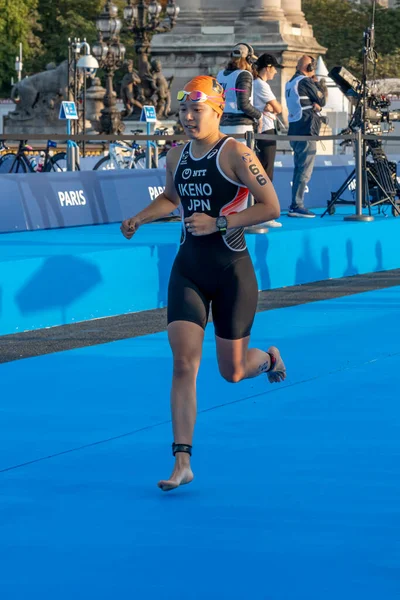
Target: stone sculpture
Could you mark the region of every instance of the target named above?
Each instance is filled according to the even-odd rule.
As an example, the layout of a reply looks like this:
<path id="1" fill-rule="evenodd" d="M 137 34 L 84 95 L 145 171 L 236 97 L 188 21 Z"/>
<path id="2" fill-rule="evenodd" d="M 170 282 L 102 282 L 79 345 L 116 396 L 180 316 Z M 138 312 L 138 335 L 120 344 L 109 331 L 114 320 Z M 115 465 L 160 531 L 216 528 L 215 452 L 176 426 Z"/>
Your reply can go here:
<path id="1" fill-rule="evenodd" d="M 65 61 L 56 67 L 54 63 L 50 63 L 45 71 L 23 79 L 14 86 L 12 90 L 11 97 L 16 106 L 15 110 L 9 114 L 9 119 L 17 121 L 25 121 L 33 118 L 42 120 L 47 122 L 58 118 L 58 111 L 61 100 L 67 100 L 68 94 L 68 63 Z"/>
<path id="2" fill-rule="evenodd" d="M 155 59 L 151 61 L 151 72 L 154 82 L 155 91 L 154 96 L 154 101 L 156 108 L 156 114 L 159 119 L 166 118 L 170 115 L 171 110 L 171 100 L 170 87 L 173 80 L 173 77 L 166 78 L 162 72 L 161 62 Z"/>
<path id="3" fill-rule="evenodd" d="M 136 108 L 141 111 L 143 105 L 141 101 L 143 99 L 143 95 L 141 87 L 141 80 L 137 71 L 133 67 L 133 61 L 130 59 L 124 62 L 126 72 L 121 82 L 121 88 L 120 93 L 125 109 L 122 114 L 122 118 L 128 118 L 132 115 Z"/>

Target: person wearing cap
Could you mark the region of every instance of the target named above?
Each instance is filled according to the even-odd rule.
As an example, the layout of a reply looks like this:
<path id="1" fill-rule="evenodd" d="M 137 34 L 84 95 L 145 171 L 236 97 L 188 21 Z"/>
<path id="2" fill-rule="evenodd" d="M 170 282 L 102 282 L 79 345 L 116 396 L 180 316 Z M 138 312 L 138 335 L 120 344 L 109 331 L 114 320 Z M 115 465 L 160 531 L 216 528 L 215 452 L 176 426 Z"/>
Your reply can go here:
<path id="1" fill-rule="evenodd" d="M 272 91 L 268 82 L 274 78 L 278 70 L 283 68 L 272 54 L 263 53 L 254 64 L 257 76 L 253 84 L 254 102 L 254 106 L 262 112 L 261 127 L 261 133 L 272 135 L 276 134 L 276 116 L 282 112 L 282 106 Z M 257 155 L 271 181 L 273 180 L 274 166 L 276 151 L 276 140 L 263 140 L 257 139 Z M 273 220 L 264 224 L 270 227 L 280 227 L 283 225 L 279 221 Z"/>
<path id="2" fill-rule="evenodd" d="M 167 154 L 165 190 L 150 205 L 133 217 L 124 221 L 121 226 L 123 236 L 130 240 L 141 225 L 167 216 L 181 204 L 182 210 L 181 244 L 170 275 L 168 294 L 168 337 L 173 356 L 173 371 L 171 397 L 174 467 L 169 479 L 159 481 L 158 486 L 165 492 L 194 480 L 190 462 L 196 413 L 196 381 L 201 359 L 204 334 L 211 305 L 215 334 L 218 365 L 222 377 L 233 383 L 265 374 L 271 383 L 284 381 L 286 370 L 279 351 L 274 345 L 265 350 L 248 347 L 258 299 L 258 287 L 253 265 L 246 244 L 244 228 L 278 217 L 280 212 L 279 203 L 273 187 L 254 152 L 242 143 L 220 133 L 219 126 L 225 102 L 223 89 L 216 79 L 209 76 L 198 76 L 191 80 L 177 95 L 180 105 L 180 121 L 190 141 L 184 146 L 172 147 Z M 247 197 L 249 192 L 254 195 L 255 205 L 248 206 Z"/>
<path id="3" fill-rule="evenodd" d="M 223 133 L 230 134 L 243 134 L 243 140 L 246 131 L 253 131 L 258 128 L 258 124 L 263 112 L 259 110 L 253 105 L 253 64 L 257 58 L 251 45 L 244 43 L 238 43 L 231 51 L 230 59 L 225 68 L 217 73 L 217 80 L 224 88 L 226 95 L 226 101 L 224 113 L 221 120 L 220 128 Z"/>
<path id="4" fill-rule="evenodd" d="M 289 130 L 287 134 L 297 136 L 319 136 L 322 121 L 319 113 L 326 102 L 326 88 L 316 79 L 316 62 L 314 58 L 304 54 L 298 61 L 295 75 L 286 83 L 285 95 L 288 111 Z M 292 199 L 288 213 L 288 217 L 314 218 L 316 215 L 305 207 L 304 202 L 305 190 L 313 171 L 316 155 L 316 140 L 302 141 L 293 141 L 289 142 L 293 150 L 294 168 L 292 191 Z"/>

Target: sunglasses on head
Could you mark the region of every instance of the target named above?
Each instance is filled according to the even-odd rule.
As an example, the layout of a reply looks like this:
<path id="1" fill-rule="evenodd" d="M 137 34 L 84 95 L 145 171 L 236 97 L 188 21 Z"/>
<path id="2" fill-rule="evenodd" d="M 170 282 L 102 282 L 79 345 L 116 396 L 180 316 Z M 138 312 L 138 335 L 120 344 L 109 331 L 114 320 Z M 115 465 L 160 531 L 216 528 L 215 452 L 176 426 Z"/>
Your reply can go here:
<path id="1" fill-rule="evenodd" d="M 204 102 L 210 99 L 217 99 L 222 100 L 222 96 L 212 96 L 208 95 L 201 91 L 188 91 L 182 90 L 177 92 L 177 100 L 181 102 L 188 99 L 194 102 Z"/>

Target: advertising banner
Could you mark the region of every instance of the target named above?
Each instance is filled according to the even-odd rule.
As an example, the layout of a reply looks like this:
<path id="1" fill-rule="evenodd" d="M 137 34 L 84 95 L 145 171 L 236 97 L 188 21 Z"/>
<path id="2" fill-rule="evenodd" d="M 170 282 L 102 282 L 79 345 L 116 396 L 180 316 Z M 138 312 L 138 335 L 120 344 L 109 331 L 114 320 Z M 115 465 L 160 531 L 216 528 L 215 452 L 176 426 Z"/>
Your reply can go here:
<path id="1" fill-rule="evenodd" d="M 118 222 L 135 214 L 144 208 L 163 191 L 165 182 L 165 170 L 93 171 L 50 173 L 36 173 L 0 175 L 0 232 L 44 229 Z M 179 216 L 179 211 L 174 212 Z"/>
<path id="2" fill-rule="evenodd" d="M 150 203 L 163 191 L 165 184 L 165 169 L 133 169 L 129 170 L 92 171 L 84 170 L 77 172 L 0 174 L 0 232 L 47 229 L 118 222 L 136 214 Z M 306 188 L 305 203 L 308 208 L 326 207 L 332 192 L 337 192 L 354 168 L 354 161 L 349 156 L 318 156 L 316 162 L 312 177 Z M 275 162 L 274 185 L 277 191 L 282 211 L 290 206 L 293 174 L 293 156 L 278 155 Z M 342 198 L 354 202 L 355 192 L 355 182 L 353 178 L 345 189 Z M 179 217 L 179 208 L 170 215 Z"/>

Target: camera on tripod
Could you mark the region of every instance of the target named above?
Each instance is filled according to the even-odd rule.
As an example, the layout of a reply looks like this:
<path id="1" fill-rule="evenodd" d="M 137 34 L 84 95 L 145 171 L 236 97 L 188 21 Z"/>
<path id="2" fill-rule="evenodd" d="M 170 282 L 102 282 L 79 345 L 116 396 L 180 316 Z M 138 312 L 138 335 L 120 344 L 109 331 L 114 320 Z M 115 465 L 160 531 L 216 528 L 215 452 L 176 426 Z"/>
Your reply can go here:
<path id="1" fill-rule="evenodd" d="M 335 82 L 343 94 L 348 98 L 354 109 L 354 112 L 346 129 L 341 132 L 343 134 L 355 132 L 364 125 L 364 134 L 379 135 L 393 131 L 393 127 L 392 122 L 400 119 L 399 111 L 390 111 L 391 101 L 384 95 L 374 94 L 368 84 L 363 91 L 362 82 L 355 77 L 345 68 L 341 66 L 336 66 L 329 72 L 329 76 Z M 364 95 L 366 106 L 363 106 Z"/>
<path id="2" fill-rule="evenodd" d="M 400 215 L 400 188 L 397 178 L 395 162 L 389 162 L 382 146 L 382 141 L 377 137 L 384 133 L 388 133 L 393 130 L 392 121 L 399 120 L 399 111 L 390 111 L 391 101 L 385 96 L 372 93 L 371 88 L 367 85 L 365 76 L 363 83 L 355 77 L 343 66 L 336 66 L 329 72 L 329 76 L 337 85 L 341 91 L 350 101 L 354 110 L 347 128 L 342 130 L 342 134 L 350 134 L 361 130 L 364 135 L 372 136 L 376 135 L 377 139 L 365 139 L 362 146 L 363 198 L 363 206 L 370 210 L 372 206 L 387 204 L 392 205 L 392 214 L 396 217 Z M 331 194 L 327 209 L 323 214 L 335 214 L 335 204 L 354 204 L 354 200 L 346 200 L 341 196 L 348 191 L 354 193 L 355 187 L 355 170 L 353 170 L 339 189 Z M 352 141 L 342 141 L 341 146 L 352 145 Z"/>
<path id="3" fill-rule="evenodd" d="M 371 207 L 378 205 L 391 204 L 393 217 L 400 216 L 400 187 L 396 172 L 397 163 L 389 162 L 382 145 L 382 131 L 389 132 L 393 130 L 392 121 L 398 119 L 398 111 L 390 111 L 390 101 L 386 96 L 373 93 L 367 82 L 368 62 L 376 66 L 377 55 L 374 49 L 375 37 L 375 28 L 374 24 L 376 7 L 376 0 L 372 0 L 372 25 L 364 31 L 363 62 L 362 80 L 358 79 L 342 66 L 335 67 L 328 73 L 342 92 L 350 101 L 354 110 L 347 128 L 342 133 L 356 133 L 355 150 L 355 162 L 356 166 L 336 192 L 331 192 L 331 198 L 322 217 L 327 213 L 333 216 L 336 204 L 357 204 L 357 214 L 347 218 L 351 220 L 372 220 Z M 356 197 L 353 201 L 342 198 L 342 194 L 349 191 Z M 368 208 L 369 216 L 361 215 L 364 207 Z"/>

